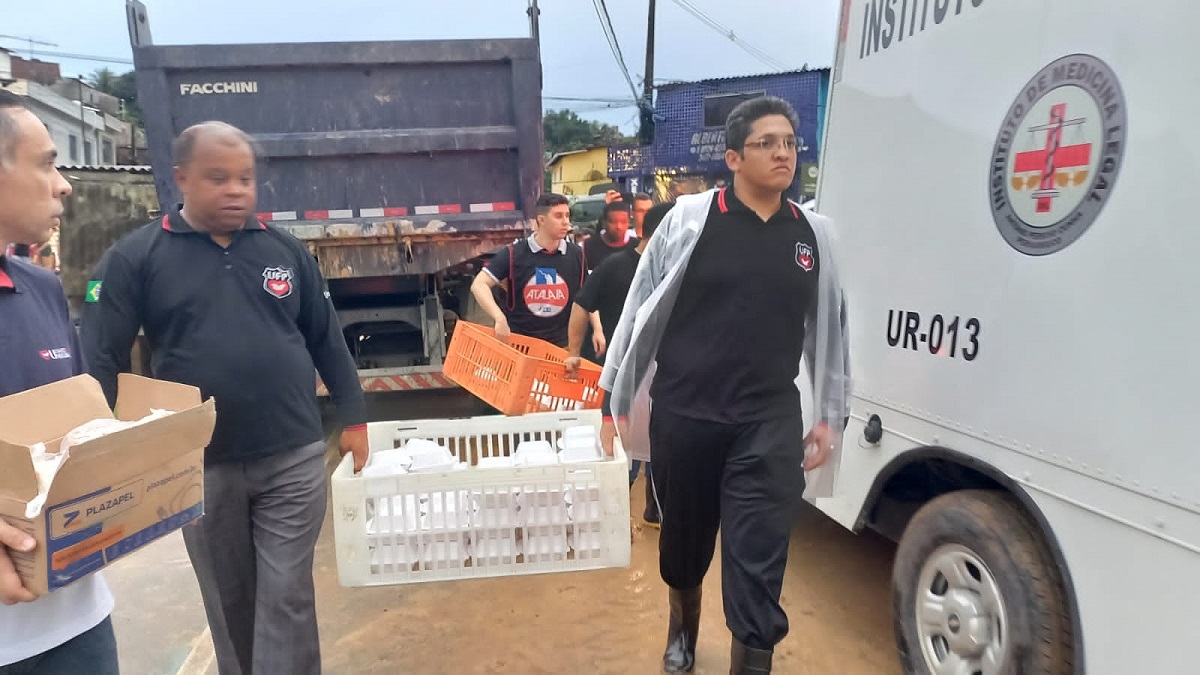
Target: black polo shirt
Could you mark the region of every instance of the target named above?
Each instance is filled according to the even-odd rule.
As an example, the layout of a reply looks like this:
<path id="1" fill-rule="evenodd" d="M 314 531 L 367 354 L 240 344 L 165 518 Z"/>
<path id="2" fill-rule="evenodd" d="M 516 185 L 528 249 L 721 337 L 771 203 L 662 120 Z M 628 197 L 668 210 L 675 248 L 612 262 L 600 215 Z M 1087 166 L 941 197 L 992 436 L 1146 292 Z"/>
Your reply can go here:
<path id="1" fill-rule="evenodd" d="M 599 311 L 600 318 L 606 343 L 610 343 L 622 313 L 627 296 L 642 255 L 633 247 L 609 258 L 596 268 L 588 277 L 576 303 L 588 312 Z M 603 355 L 597 357 L 592 346 L 591 334 L 592 334 L 590 321 L 581 352 L 581 357 L 603 365 Z"/>
<path id="2" fill-rule="evenodd" d="M 650 393 L 655 404 L 684 417 L 733 424 L 766 420 L 798 414 L 802 402 L 795 381 L 803 351 L 805 321 L 816 298 L 820 266 L 814 231 L 798 207 L 784 199 L 778 212 L 765 221 L 736 198 L 732 188 L 717 192 L 704 228 L 689 261 L 658 352 L 656 373 Z"/>
<path id="3" fill-rule="evenodd" d="M 62 286 L 54 273 L 21 260 L 0 256 L 0 392 L 0 396 L 7 396 L 81 374 L 84 370 L 79 338 L 72 324 Z"/>
<path id="4" fill-rule="evenodd" d="M 209 236 L 191 229 L 178 210 L 125 236 L 106 253 L 91 283 L 83 316 L 82 335 L 91 373 L 99 380 L 111 404 L 115 399 L 118 373 L 130 370 L 130 349 L 141 325 L 151 349 L 153 377 L 197 386 L 215 400 L 217 416 L 213 439 L 205 454 L 208 462 L 247 460 L 301 447 L 323 437 L 316 387 L 316 370 L 328 387 L 343 424 L 350 426 L 366 423 L 365 402 L 356 369 L 316 262 L 301 242 L 291 235 L 252 219 L 224 249 Z"/>

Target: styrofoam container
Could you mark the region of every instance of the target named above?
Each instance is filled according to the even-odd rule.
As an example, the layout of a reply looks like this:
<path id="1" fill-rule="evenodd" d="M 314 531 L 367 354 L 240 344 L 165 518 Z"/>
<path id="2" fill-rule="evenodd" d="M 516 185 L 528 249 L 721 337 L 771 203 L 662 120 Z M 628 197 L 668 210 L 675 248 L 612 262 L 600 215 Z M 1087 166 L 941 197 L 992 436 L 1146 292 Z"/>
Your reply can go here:
<path id="1" fill-rule="evenodd" d="M 571 465 L 557 463 L 558 453 L 551 451 L 552 465 L 506 465 L 501 461 L 486 461 L 523 442 L 542 441 L 552 448 L 569 428 L 587 425 L 598 431 L 601 419 L 599 410 L 461 419 L 370 423 L 367 430 L 373 452 L 405 446 L 411 439 L 423 439 L 449 450 L 457 463 L 468 463 L 465 469 L 436 473 L 412 473 L 383 476 L 354 475 L 351 457 L 344 458 L 331 477 L 332 509 L 339 580 L 345 586 L 368 586 L 458 579 L 577 571 L 629 566 L 630 538 L 627 458 L 617 441 L 612 459 Z M 526 455 L 545 457 L 544 449 Z"/>
<path id="2" fill-rule="evenodd" d="M 588 438 L 590 439 L 598 437 L 597 429 L 587 425 L 574 426 L 564 430 L 563 435 L 564 440 L 579 438 Z"/>

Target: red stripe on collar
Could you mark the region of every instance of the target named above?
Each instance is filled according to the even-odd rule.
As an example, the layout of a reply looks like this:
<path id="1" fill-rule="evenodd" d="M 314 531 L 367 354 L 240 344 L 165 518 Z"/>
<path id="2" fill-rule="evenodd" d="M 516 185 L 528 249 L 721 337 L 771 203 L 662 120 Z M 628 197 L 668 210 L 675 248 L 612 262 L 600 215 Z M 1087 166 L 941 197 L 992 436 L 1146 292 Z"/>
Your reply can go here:
<path id="1" fill-rule="evenodd" d="M 11 278 L 4 269 L 0 265 L 0 288 L 12 290 L 15 290 L 15 284 Z"/>
<path id="2" fill-rule="evenodd" d="M 169 220 L 169 216 L 164 215 L 162 221 L 162 228 L 164 231 L 171 232 L 173 231 L 170 225 Z"/>
<path id="3" fill-rule="evenodd" d="M 726 200 L 726 188 L 722 188 L 718 193 L 718 205 L 719 209 L 722 214 L 728 213 L 728 208 Z"/>
<path id="4" fill-rule="evenodd" d="M 796 206 L 789 200 L 787 200 L 787 203 L 791 209 L 793 215 L 796 219 L 800 219 L 800 213 Z"/>

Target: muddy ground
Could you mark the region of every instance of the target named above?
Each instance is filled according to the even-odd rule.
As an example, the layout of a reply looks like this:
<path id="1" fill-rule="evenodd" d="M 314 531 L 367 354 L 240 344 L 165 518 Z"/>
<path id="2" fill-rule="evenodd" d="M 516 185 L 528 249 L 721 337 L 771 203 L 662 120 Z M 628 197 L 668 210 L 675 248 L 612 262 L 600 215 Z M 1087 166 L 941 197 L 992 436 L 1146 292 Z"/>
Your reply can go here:
<path id="1" fill-rule="evenodd" d="M 331 522 L 327 519 L 318 546 L 315 572 L 324 672 L 329 675 L 601 673 L 625 674 L 658 673 L 666 629 L 666 590 L 657 573 L 657 529 L 635 530 L 631 565 L 626 569 L 359 589 L 342 588 L 337 581 Z M 777 649 L 775 673 L 800 675 L 899 675 L 892 631 L 889 577 L 894 545 L 872 534 L 853 535 L 807 504 L 798 512 L 783 595 L 792 631 Z M 217 675 L 199 593 L 178 532 L 114 566 L 106 575 L 118 599 L 114 619 L 124 675 Z M 713 675 L 729 672 L 729 637 L 721 614 L 719 556 L 707 578 L 696 674 Z M 632 513 L 642 513 L 641 479 L 632 492 Z M 427 411 L 405 408 L 414 417 Z"/>

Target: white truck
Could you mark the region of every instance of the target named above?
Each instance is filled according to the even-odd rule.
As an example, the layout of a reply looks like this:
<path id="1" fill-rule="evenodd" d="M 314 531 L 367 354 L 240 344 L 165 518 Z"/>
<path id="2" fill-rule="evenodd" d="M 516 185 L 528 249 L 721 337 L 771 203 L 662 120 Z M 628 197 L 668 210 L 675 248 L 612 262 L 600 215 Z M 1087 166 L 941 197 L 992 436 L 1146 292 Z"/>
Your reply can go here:
<path id="1" fill-rule="evenodd" d="M 893 575 L 897 643 L 906 673 L 1160 675 L 1200 672 L 1200 488 L 1199 357 L 1190 353 L 1200 329 L 1194 293 L 1200 290 L 1200 227 L 1194 224 L 1200 175 L 1198 42 L 1200 3 L 1169 0 L 1143 5 L 1103 0 L 843 0 L 816 209 L 836 220 L 848 296 L 855 395 L 834 494 L 816 505 L 849 529 L 874 528 L 899 542 Z"/>

